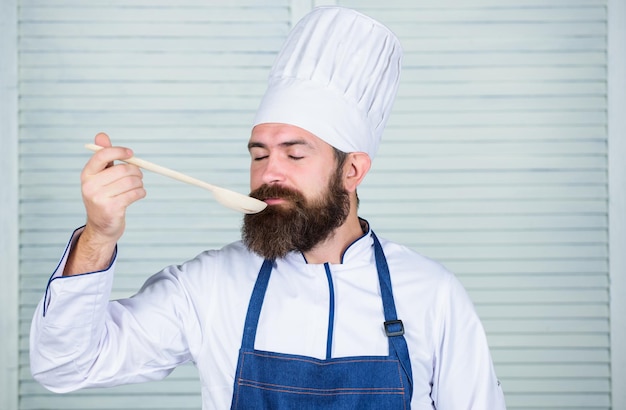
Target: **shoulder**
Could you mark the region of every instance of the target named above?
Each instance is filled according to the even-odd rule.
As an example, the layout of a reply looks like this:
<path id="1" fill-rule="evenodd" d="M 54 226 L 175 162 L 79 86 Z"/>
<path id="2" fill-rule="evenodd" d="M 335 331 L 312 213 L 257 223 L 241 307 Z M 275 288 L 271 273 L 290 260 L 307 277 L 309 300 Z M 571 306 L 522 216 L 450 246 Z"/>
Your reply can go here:
<path id="1" fill-rule="evenodd" d="M 144 285 L 150 285 L 157 281 L 172 281 L 192 292 L 204 290 L 227 283 L 231 280 L 242 280 L 242 278 L 254 279 L 263 261 L 260 257 L 248 251 L 240 241 L 228 244 L 222 248 L 203 251 L 194 257 L 179 264 L 174 264 L 166 267 L 160 272 L 152 276 Z"/>
<path id="2" fill-rule="evenodd" d="M 423 255 L 403 245 L 387 240 L 379 238 L 386 257 L 394 290 L 394 295 L 398 295 L 399 303 L 408 303 L 412 305 L 420 301 L 430 308 L 437 309 L 442 313 L 450 308 L 451 304 L 461 305 L 467 308 L 471 307 L 472 303 L 463 285 L 456 275 L 439 262 Z"/>
<path id="3" fill-rule="evenodd" d="M 401 275 L 424 276 L 433 279 L 445 281 L 449 280 L 454 276 L 443 264 L 420 253 L 404 245 L 379 237 L 386 258 L 392 275 Z"/>
<path id="4" fill-rule="evenodd" d="M 263 261 L 261 257 L 249 251 L 241 241 L 235 241 L 219 249 L 207 250 L 199 254 L 194 258 L 189 260 L 178 266 L 179 270 L 188 274 L 217 275 L 226 276 L 249 271 L 254 271 L 255 276 Z"/>

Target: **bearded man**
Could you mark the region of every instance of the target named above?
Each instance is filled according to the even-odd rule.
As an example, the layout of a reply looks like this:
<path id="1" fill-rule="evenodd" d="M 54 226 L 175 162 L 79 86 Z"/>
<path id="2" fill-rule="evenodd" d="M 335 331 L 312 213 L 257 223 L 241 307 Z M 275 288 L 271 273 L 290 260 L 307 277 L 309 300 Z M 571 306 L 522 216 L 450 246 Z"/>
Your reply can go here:
<path id="1" fill-rule="evenodd" d="M 89 159 L 82 172 L 82 190 L 88 223 L 75 232 L 34 316 L 31 334 L 31 369 L 35 378 L 52 391 L 64 392 L 87 387 L 103 387 L 161 379 L 182 363 L 193 362 L 201 373 L 203 409 L 409 409 L 504 409 L 504 398 L 494 371 L 484 331 L 469 298 L 459 281 L 440 265 L 400 245 L 378 238 L 366 221 L 358 216 L 357 188 L 371 167 L 398 85 L 402 49 L 396 36 L 380 23 L 351 9 L 321 6 L 307 15 L 292 30 L 272 69 L 268 89 L 259 107 L 249 141 L 251 195 L 268 204 L 263 212 L 244 216 L 242 240 L 201 254 L 182 265 L 171 265 L 150 278 L 133 298 L 109 301 L 116 256 L 116 243 L 123 233 L 126 207 L 145 196 L 141 172 L 136 166 L 112 163 L 131 157 L 130 149 L 112 146 L 107 134 L 98 134 L 94 141 L 103 148 Z"/>

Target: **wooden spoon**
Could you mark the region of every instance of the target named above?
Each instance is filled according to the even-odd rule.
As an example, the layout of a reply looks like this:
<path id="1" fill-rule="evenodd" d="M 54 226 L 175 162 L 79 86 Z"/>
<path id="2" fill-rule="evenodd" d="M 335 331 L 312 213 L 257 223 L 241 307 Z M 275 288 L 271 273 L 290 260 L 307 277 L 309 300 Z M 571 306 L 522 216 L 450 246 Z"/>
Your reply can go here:
<path id="1" fill-rule="evenodd" d="M 203 188 L 212 192 L 217 202 L 227 207 L 243 213 L 251 214 L 260 212 L 268 205 L 264 202 L 248 196 L 210 184 L 187 175 L 133 156 L 122 161 L 139 167 L 174 179 L 183 182 Z M 98 151 L 104 147 L 93 144 L 86 144 L 85 147 L 94 152 Z"/>

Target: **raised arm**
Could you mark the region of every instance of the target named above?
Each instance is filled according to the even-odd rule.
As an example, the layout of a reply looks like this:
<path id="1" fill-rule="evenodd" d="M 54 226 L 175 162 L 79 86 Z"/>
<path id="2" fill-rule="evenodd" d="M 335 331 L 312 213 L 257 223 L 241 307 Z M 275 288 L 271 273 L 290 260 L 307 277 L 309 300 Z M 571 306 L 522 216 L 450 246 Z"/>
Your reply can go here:
<path id="1" fill-rule="evenodd" d="M 34 313 L 30 335 L 30 365 L 33 378 L 54 392 L 65 392 L 87 387 L 101 387 L 163 378 L 176 366 L 191 359 L 186 337 L 196 315 L 191 309 L 187 291 L 179 279 L 181 271 L 174 267 L 151 277 L 141 291 L 132 298 L 110 301 L 113 280 L 115 247 L 125 228 L 126 207 L 145 196 L 141 171 L 135 166 L 124 163 L 114 165 L 115 161 L 132 157 L 132 151 L 122 147 L 112 147 L 107 134 L 97 134 L 95 143 L 105 148 L 94 154 L 86 164 L 81 175 L 82 194 L 87 216 L 86 227 L 76 230 L 57 268 L 50 279 L 45 294 Z M 164 307 L 164 299 L 171 303 Z"/>

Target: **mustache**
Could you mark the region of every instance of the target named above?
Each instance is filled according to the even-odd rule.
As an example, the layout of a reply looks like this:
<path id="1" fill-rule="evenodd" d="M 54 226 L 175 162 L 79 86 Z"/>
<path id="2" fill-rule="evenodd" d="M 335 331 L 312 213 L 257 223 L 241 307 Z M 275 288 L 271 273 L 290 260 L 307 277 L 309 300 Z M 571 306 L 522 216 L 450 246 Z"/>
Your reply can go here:
<path id="1" fill-rule="evenodd" d="M 262 201 L 266 199 L 273 198 L 279 198 L 291 201 L 297 203 L 304 202 L 304 198 L 302 194 L 295 190 L 288 188 L 276 185 L 270 185 L 264 184 L 250 193 L 249 196 L 257 199 Z"/>

